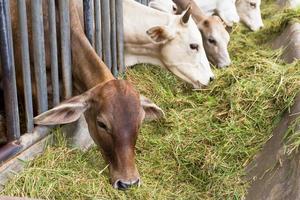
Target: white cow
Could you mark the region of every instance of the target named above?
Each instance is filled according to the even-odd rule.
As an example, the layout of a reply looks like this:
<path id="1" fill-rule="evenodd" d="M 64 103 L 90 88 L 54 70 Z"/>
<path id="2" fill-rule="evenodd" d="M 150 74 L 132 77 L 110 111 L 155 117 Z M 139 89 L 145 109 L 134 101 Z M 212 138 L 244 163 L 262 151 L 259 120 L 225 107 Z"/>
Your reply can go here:
<path id="1" fill-rule="evenodd" d="M 256 31 L 263 27 L 264 25 L 262 20 L 260 7 L 261 3 L 261 0 L 237 0 L 236 3 L 237 10 L 239 15 L 242 22 L 249 27 L 252 31 Z"/>
<path id="2" fill-rule="evenodd" d="M 138 63 L 149 63 L 161 66 L 166 68 L 178 77 L 187 82 L 193 85 L 194 88 L 200 88 L 203 86 L 207 86 L 214 77 L 204 50 L 201 35 L 197 28 L 197 26 L 193 20 L 190 20 L 190 12 L 189 8 L 183 15 L 174 15 L 158 11 L 145 6 L 138 3 L 133 0 L 123 0 L 124 4 L 124 26 L 125 58 L 126 66 L 131 66 Z"/>
<path id="3" fill-rule="evenodd" d="M 151 0 L 148 6 L 165 12 L 174 13 L 179 13 L 183 10 L 187 8 L 189 4 L 192 8 L 192 16 L 194 20 L 197 25 L 199 30 L 202 34 L 204 46 L 207 55 L 210 62 L 216 66 L 222 68 L 230 65 L 231 61 L 228 51 L 228 45 L 230 37 L 223 24 L 219 17 L 215 16 L 206 16 L 193 0 L 174 0 L 174 2 L 171 0 Z"/>
<path id="4" fill-rule="evenodd" d="M 238 23 L 240 19 L 235 5 L 236 0 L 196 0 L 197 5 L 205 12 L 205 14 L 211 15 L 215 14 L 219 15 L 221 19 L 225 22 L 226 25 L 231 27 L 234 23 Z"/>

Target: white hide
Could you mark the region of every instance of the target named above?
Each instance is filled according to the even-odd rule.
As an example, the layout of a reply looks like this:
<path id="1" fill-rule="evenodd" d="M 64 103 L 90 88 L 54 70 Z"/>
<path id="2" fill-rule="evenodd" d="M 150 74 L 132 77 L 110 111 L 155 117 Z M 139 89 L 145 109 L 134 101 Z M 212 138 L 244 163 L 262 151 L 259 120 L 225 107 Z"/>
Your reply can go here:
<path id="1" fill-rule="evenodd" d="M 300 6 L 300 0 L 277 0 L 277 3 L 281 6 L 283 6 L 291 8 L 299 8 Z"/>
<path id="2" fill-rule="evenodd" d="M 261 6 L 261 0 L 237 0 L 236 5 L 238 13 L 240 17 L 241 22 L 242 22 L 247 26 L 253 31 L 257 31 L 258 30 L 264 26 L 261 15 L 260 4 Z"/>
<path id="3" fill-rule="evenodd" d="M 186 24 L 182 22 L 182 15 L 174 15 L 158 11 L 140 4 L 132 0 L 123 0 L 124 12 L 124 18 L 125 60 L 126 66 L 131 66 L 138 63 L 150 63 L 164 67 L 183 80 L 193 85 L 194 88 L 200 88 L 204 85 L 208 85 L 210 81 L 214 76 L 208 62 L 203 46 L 201 35 L 194 21 L 189 19 Z M 193 44 L 198 44 L 198 50 L 190 48 Z"/>
<path id="4" fill-rule="evenodd" d="M 299 8 L 300 6 L 300 0 L 290 0 L 289 4 L 290 2 L 290 7 L 293 8 Z"/>
<path id="5" fill-rule="evenodd" d="M 176 4 L 171 0 L 152 0 L 150 1 L 148 6 L 157 10 L 159 10 L 163 12 L 171 13 L 172 14 L 176 14 L 177 8 Z"/>
<path id="6" fill-rule="evenodd" d="M 231 27 L 234 23 L 238 23 L 240 19 L 238 14 L 236 8 L 235 4 L 236 0 L 195 0 L 195 1 L 197 4 L 206 14 L 211 15 L 215 14 L 219 15 L 221 19 L 225 22 L 226 25 Z"/>

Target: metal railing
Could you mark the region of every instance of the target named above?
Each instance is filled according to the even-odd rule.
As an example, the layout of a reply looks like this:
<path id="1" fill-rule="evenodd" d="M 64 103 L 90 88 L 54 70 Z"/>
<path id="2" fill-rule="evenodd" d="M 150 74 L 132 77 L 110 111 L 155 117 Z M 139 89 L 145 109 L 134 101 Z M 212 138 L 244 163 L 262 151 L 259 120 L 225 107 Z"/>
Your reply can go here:
<path id="1" fill-rule="evenodd" d="M 34 110 L 37 110 L 37 114 L 41 113 L 49 109 L 49 105 L 55 106 L 62 100 L 72 96 L 72 70 L 70 25 L 69 4 L 69 0 L 36 0 L 31 0 L 31 16 L 26 9 L 26 1 L 22 0 L 17 0 L 17 4 L 19 25 L 21 55 L 22 63 L 21 61 L 23 84 L 23 89 L 17 88 L 13 46 L 13 36 L 11 28 L 9 1 L 5 0 L 0 0 L 0 52 L 5 109 L 7 145 L 0 147 L 0 165 L 6 160 L 22 150 L 29 148 L 20 142 L 23 136 L 21 132 L 31 133 L 35 130 L 33 122 Z M 118 76 L 119 73 L 124 71 L 123 16 L 123 0 L 83 0 L 84 14 L 84 27 L 86 35 L 91 44 L 97 53 L 104 61 L 111 70 L 114 76 Z M 47 12 L 48 16 L 49 33 L 50 47 L 51 66 L 46 67 L 45 51 L 44 40 L 45 41 L 43 16 L 43 12 Z M 27 22 L 31 19 L 33 44 L 30 49 L 33 51 L 33 61 L 30 60 L 28 31 Z M 42 133 L 39 136 L 34 138 L 30 145 L 42 139 L 46 134 Z M 51 83 L 51 91 L 52 95 L 48 97 L 47 84 Z M 63 94 L 60 93 L 59 80 L 62 80 L 63 86 Z M 48 10 L 43 10 L 43 5 L 44 1 L 48 2 Z M 20 130 L 20 121 L 25 123 L 25 130 Z M 59 17 L 60 30 L 56 30 L 57 17 Z M 25 112 L 25 117 L 19 113 L 19 105 L 22 104 L 22 113 Z M 21 93 L 24 98 L 24 103 L 17 100 Z M 51 69 L 47 83 L 47 67 Z M 32 77 L 34 77 L 35 87 L 32 83 Z M 36 103 L 32 93 L 36 94 Z M 60 41 L 57 40 L 59 34 Z M 60 57 L 62 62 L 58 61 Z M 48 99 L 52 102 L 50 105 Z"/>

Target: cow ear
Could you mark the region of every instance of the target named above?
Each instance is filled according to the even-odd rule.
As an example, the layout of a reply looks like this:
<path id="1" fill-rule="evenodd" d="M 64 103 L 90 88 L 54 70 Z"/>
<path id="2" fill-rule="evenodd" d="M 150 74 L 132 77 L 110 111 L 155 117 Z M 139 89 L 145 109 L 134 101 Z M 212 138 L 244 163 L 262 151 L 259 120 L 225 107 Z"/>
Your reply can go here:
<path id="1" fill-rule="evenodd" d="M 191 6 L 192 5 L 188 5 L 187 9 L 186 9 L 182 15 L 181 21 L 183 25 L 186 25 L 188 22 L 190 18 L 191 14 L 192 11 L 190 10 L 192 9 Z"/>
<path id="2" fill-rule="evenodd" d="M 145 120 L 147 121 L 151 121 L 159 119 L 164 117 L 165 115 L 162 109 L 155 104 L 150 100 L 147 98 L 143 96 L 140 96 L 141 105 L 143 109 L 145 112 Z"/>
<path id="3" fill-rule="evenodd" d="M 40 125 L 52 125 L 67 124 L 75 121 L 79 119 L 82 114 L 89 108 L 90 104 L 88 100 L 88 98 L 86 94 L 82 94 L 82 95 L 77 96 L 63 102 L 59 105 L 35 117 L 34 120 L 35 124 Z"/>
<path id="4" fill-rule="evenodd" d="M 147 34 L 151 39 L 154 43 L 163 44 L 171 40 L 175 37 L 175 35 L 174 31 L 170 30 L 171 29 L 166 26 L 155 26 L 157 27 L 153 27 L 147 30 Z"/>

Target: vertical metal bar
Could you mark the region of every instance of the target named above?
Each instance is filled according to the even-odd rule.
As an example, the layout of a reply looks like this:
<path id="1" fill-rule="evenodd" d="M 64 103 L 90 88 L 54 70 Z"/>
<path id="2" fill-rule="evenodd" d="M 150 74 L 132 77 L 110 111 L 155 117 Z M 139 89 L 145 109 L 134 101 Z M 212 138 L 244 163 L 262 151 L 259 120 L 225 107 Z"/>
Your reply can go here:
<path id="1" fill-rule="evenodd" d="M 119 74 L 125 71 L 124 56 L 124 34 L 123 15 L 123 0 L 116 0 L 116 21 L 117 41 L 117 62 Z"/>
<path id="2" fill-rule="evenodd" d="M 18 110 L 18 104 L 16 84 L 15 71 L 13 57 L 13 49 L 11 25 L 9 7 L 7 0 L 0 0 L 0 51 L 1 63 L 3 76 L 3 83 L 5 95 L 5 104 L 7 131 L 7 135 L 9 142 L 20 138 L 20 130 Z"/>
<path id="3" fill-rule="evenodd" d="M 110 0 L 110 9 L 111 27 L 111 48 L 112 70 L 111 68 L 112 74 L 116 77 L 118 74 L 117 57 L 117 43 L 116 38 L 117 40 L 116 33 L 116 0 Z"/>
<path id="4" fill-rule="evenodd" d="M 47 86 L 45 60 L 44 36 L 43 17 L 42 4 L 42 0 L 32 0 L 31 2 L 32 12 L 32 16 L 33 40 L 34 60 L 35 76 L 37 92 L 38 102 L 38 112 L 39 114 L 47 110 L 48 106 L 47 91 Z"/>
<path id="5" fill-rule="evenodd" d="M 24 92 L 25 102 L 26 127 L 28 133 L 32 132 L 33 128 L 33 115 L 32 94 L 31 76 L 30 61 L 29 50 L 28 35 L 27 18 L 26 5 L 26 1 L 22 0 L 18 0 L 19 28 L 20 28 L 21 42 L 22 64 Z"/>
<path id="6" fill-rule="evenodd" d="M 51 64 L 51 76 L 52 90 L 53 98 L 52 96 L 53 106 L 58 105 L 60 101 L 59 90 L 59 78 L 58 63 L 57 44 L 56 20 L 55 1 L 56 0 L 48 0 L 48 9 L 49 23 L 49 27 L 50 33 L 49 31 L 50 44 Z M 19 1 L 23 1 L 25 0 L 21 0 Z"/>
<path id="7" fill-rule="evenodd" d="M 101 9 L 100 0 L 94 0 L 94 4 L 95 20 L 95 48 L 98 55 L 102 58 L 102 46 L 101 29 Z"/>
<path id="8" fill-rule="evenodd" d="M 83 4 L 84 18 L 84 27 L 85 33 L 88 39 L 92 46 L 94 46 L 94 22 L 93 5 L 93 0 L 83 0 Z"/>
<path id="9" fill-rule="evenodd" d="M 102 1 L 101 2 L 101 12 L 102 36 L 102 40 L 103 48 L 102 46 L 103 52 L 103 59 L 110 70 L 112 65 L 111 62 L 111 55 L 110 30 L 110 7 L 109 2 L 108 0 L 104 0 Z"/>
<path id="10" fill-rule="evenodd" d="M 70 29 L 69 0 L 59 0 L 59 9 L 60 21 L 61 39 L 62 69 L 62 74 L 64 89 L 64 98 L 68 98 L 72 96 L 72 80 L 71 59 L 71 55 L 70 34 Z"/>

